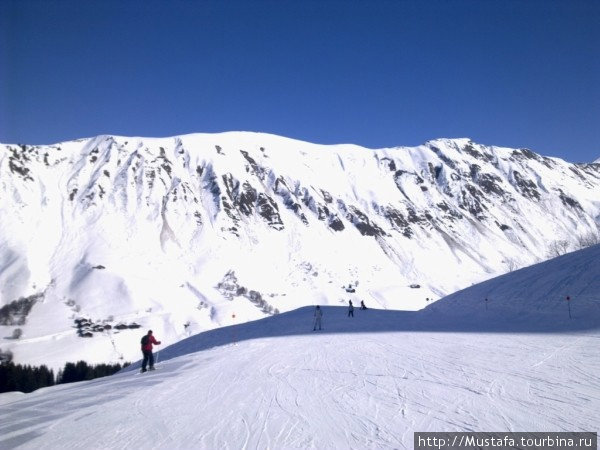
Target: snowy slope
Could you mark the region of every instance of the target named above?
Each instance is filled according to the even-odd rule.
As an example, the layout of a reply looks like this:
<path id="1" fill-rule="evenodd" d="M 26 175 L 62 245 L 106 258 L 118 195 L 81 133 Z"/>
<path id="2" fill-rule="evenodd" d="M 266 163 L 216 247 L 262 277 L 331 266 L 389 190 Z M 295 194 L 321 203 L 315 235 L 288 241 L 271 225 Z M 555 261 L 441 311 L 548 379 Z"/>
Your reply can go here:
<path id="1" fill-rule="evenodd" d="M 582 238 L 598 239 L 600 208 L 600 167 L 594 164 L 580 165 L 538 155 L 528 150 L 481 146 L 465 139 L 431 141 L 419 147 L 372 150 L 350 145 L 323 146 L 265 134 L 239 133 L 200 134 L 161 139 L 102 136 L 48 146 L 0 145 L 0 305 L 6 305 L 24 297 L 32 307 L 22 325 L 19 310 L 0 326 L 0 336 L 9 338 L 17 327 L 24 331 L 20 340 L 5 339 L 1 349 L 13 351 L 16 362 L 60 366 L 67 360 L 84 359 L 93 363 L 136 358 L 140 331 L 134 327 L 153 328 L 169 344 L 201 331 L 256 319 L 314 303 L 338 305 L 352 298 L 386 309 L 417 310 L 442 296 L 482 280 L 547 258 L 551 253 L 576 248 Z"/>
<path id="2" fill-rule="evenodd" d="M 157 371 L 144 374 L 131 370 L 106 378 L 43 389 L 27 395 L 0 394 L 0 444 L 1 448 L 45 449 L 124 448 L 189 449 L 255 449 L 372 449 L 413 448 L 413 431 L 594 431 L 600 421 L 600 357 L 596 347 L 600 334 L 600 301 L 597 296 L 600 273 L 600 246 L 594 247 L 491 280 L 443 299 L 423 311 L 355 310 L 355 318 L 348 318 L 344 307 L 324 306 L 324 331 L 312 332 L 312 307 L 306 307 L 261 320 L 202 333 L 160 351 Z M 573 316 L 570 320 L 563 309 L 555 307 L 553 295 L 573 294 Z M 482 311 L 479 300 L 483 293 L 493 293 L 493 305 Z M 447 310 L 455 311 L 452 320 L 448 320 Z M 538 283 L 526 290 L 526 282 Z"/>
<path id="3" fill-rule="evenodd" d="M 593 328 L 600 327 L 600 244 L 589 248 L 561 256 L 542 263 L 501 276 L 447 296 L 443 301 L 432 305 L 424 311 L 429 314 L 442 315 L 451 323 L 458 321 L 463 325 L 482 326 L 489 330 L 493 329 L 522 328 L 535 331 L 537 327 L 543 330 L 554 329 L 560 324 L 568 327 Z M 569 308 L 572 312 L 569 320 Z"/>

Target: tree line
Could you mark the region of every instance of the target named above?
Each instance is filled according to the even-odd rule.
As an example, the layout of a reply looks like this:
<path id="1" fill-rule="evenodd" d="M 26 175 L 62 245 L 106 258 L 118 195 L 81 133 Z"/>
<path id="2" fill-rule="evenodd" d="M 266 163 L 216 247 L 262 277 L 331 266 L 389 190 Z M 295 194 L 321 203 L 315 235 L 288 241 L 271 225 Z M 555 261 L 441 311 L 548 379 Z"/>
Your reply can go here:
<path id="1" fill-rule="evenodd" d="M 90 365 L 84 361 L 80 361 L 76 363 L 67 362 L 63 368 L 59 370 L 55 377 L 53 370 L 44 365 L 38 366 L 15 364 L 11 361 L 0 363 L 0 393 L 14 391 L 20 391 L 26 393 L 31 392 L 43 387 L 92 379 L 114 374 L 123 368 L 128 366 L 130 363 L 118 364 L 102 364 Z"/>

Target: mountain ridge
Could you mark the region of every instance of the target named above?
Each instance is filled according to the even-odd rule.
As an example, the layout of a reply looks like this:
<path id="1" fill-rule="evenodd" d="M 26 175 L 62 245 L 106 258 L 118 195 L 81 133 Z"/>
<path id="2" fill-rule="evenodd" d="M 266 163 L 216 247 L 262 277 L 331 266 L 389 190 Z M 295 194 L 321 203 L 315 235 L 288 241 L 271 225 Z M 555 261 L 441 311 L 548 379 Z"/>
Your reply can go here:
<path id="1" fill-rule="evenodd" d="M 397 149 L 422 147 L 434 142 L 473 143 L 489 148 L 515 150 L 523 150 L 535 153 L 545 158 L 559 160 L 569 164 L 583 165 L 600 163 L 600 158 L 589 162 L 573 162 L 560 157 L 550 156 L 545 156 L 526 147 L 520 147 L 516 148 L 504 146 L 492 145 L 476 143 L 472 138 L 466 136 L 450 138 L 448 137 L 440 137 L 427 140 L 421 144 L 416 146 L 395 145 L 380 147 L 370 147 L 350 142 L 324 143 L 317 143 L 301 138 L 294 138 L 267 132 L 244 130 L 233 131 L 210 132 L 194 132 L 164 136 L 152 136 L 109 134 L 100 134 L 92 136 L 63 140 L 46 144 L 25 144 L 21 142 L 0 142 L 0 146 L 31 147 L 53 147 L 71 143 L 78 143 L 100 139 L 114 138 L 116 139 L 129 140 L 133 139 L 171 142 L 176 139 L 185 138 L 216 136 L 226 136 L 230 135 L 235 137 L 246 136 L 253 136 L 257 137 L 264 136 L 284 141 L 293 142 L 319 147 L 348 147 L 359 148 L 365 150 L 392 150 Z"/>
<path id="2" fill-rule="evenodd" d="M 170 343 L 194 333 L 316 303 L 338 305 L 351 299 L 384 308 L 415 310 L 468 285 L 578 247 L 582 240 L 598 240 L 600 167 L 540 156 L 530 150 L 484 146 L 467 139 L 436 139 L 417 147 L 370 149 L 348 144 L 324 146 L 278 136 L 249 132 L 230 132 L 215 134 L 195 134 L 166 138 L 98 137 L 45 146 L 0 145 L 0 210 L 9 212 L 0 218 L 0 306 L 25 298 L 37 298 L 23 325 L 23 337 L 4 345 L 25 361 L 36 357 L 28 348 L 48 334 L 55 336 L 71 359 L 88 356 L 77 347 L 85 335 L 102 342 L 97 353 L 100 362 L 137 354 L 131 326 L 152 327 Z M 17 325 L 11 324 L 0 330 L 9 335 Z"/>

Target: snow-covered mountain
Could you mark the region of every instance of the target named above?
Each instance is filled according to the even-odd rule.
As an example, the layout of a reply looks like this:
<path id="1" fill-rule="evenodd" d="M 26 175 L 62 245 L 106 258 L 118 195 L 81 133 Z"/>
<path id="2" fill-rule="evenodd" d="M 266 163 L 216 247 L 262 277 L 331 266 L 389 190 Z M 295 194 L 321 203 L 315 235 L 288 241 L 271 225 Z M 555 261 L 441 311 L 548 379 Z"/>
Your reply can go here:
<path id="1" fill-rule="evenodd" d="M 415 148 L 368 149 L 350 145 L 323 146 L 265 134 L 233 132 L 220 134 L 198 134 L 163 139 L 104 136 L 46 146 L 0 145 L 0 301 L 5 307 L 0 333 L 9 338 L 20 327 L 20 339 L 7 339 L 1 348 L 14 352 L 15 361 L 60 366 L 67 360 L 102 362 L 137 358 L 140 328 L 153 328 L 163 342 L 172 343 L 200 331 L 254 319 L 315 303 L 334 305 L 361 298 L 374 307 L 414 311 L 445 295 L 474 283 L 597 240 L 600 217 L 600 164 L 572 164 L 525 150 L 482 146 L 465 139 L 432 141 Z"/>
<path id="2" fill-rule="evenodd" d="M 158 449 L 272 448 L 281 449 L 412 449 L 414 431 L 527 431 L 550 432 L 595 430 L 600 420 L 600 360 L 597 342 L 600 337 L 600 246 L 595 246 L 495 278 L 448 296 L 421 311 L 356 310 L 354 318 L 346 317 L 346 307 L 324 306 L 323 332 L 312 332 L 313 307 L 305 307 L 257 321 L 203 332 L 161 350 L 156 372 L 137 374 L 138 363 L 118 374 L 101 379 L 41 389 L 30 394 L 10 393 L 0 394 L 0 448 L 45 449 L 68 449 L 148 447 Z M 570 295 L 572 315 L 569 319 L 565 295 Z"/>

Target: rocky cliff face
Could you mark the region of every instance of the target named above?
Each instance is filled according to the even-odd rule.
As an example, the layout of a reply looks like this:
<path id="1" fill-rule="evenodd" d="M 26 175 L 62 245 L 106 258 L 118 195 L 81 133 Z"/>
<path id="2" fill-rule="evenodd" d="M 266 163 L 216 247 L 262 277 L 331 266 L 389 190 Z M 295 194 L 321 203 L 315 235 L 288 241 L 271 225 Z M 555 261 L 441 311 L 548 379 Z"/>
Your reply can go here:
<path id="1" fill-rule="evenodd" d="M 28 359 L 27 340 L 51 335 L 67 343 L 86 332 L 96 339 L 102 361 L 129 354 L 130 323 L 152 326 L 169 342 L 201 330 L 260 317 L 307 304 L 344 302 L 355 297 L 379 308 L 418 309 L 454 290 L 598 240 L 600 217 L 600 164 L 571 164 L 526 150 L 483 146 L 464 139 L 431 141 L 419 147 L 372 150 L 349 145 L 323 146 L 257 133 L 227 133 L 158 139 L 105 136 L 45 146 L 0 145 L 0 306 L 34 296 L 36 300 L 22 325 L 23 336 L 8 345 Z M 103 324 L 95 330 L 81 330 L 81 323 Z M 64 350 L 76 358 L 76 340 Z M 11 325 L 0 325 L 6 335 L 12 334 Z"/>

